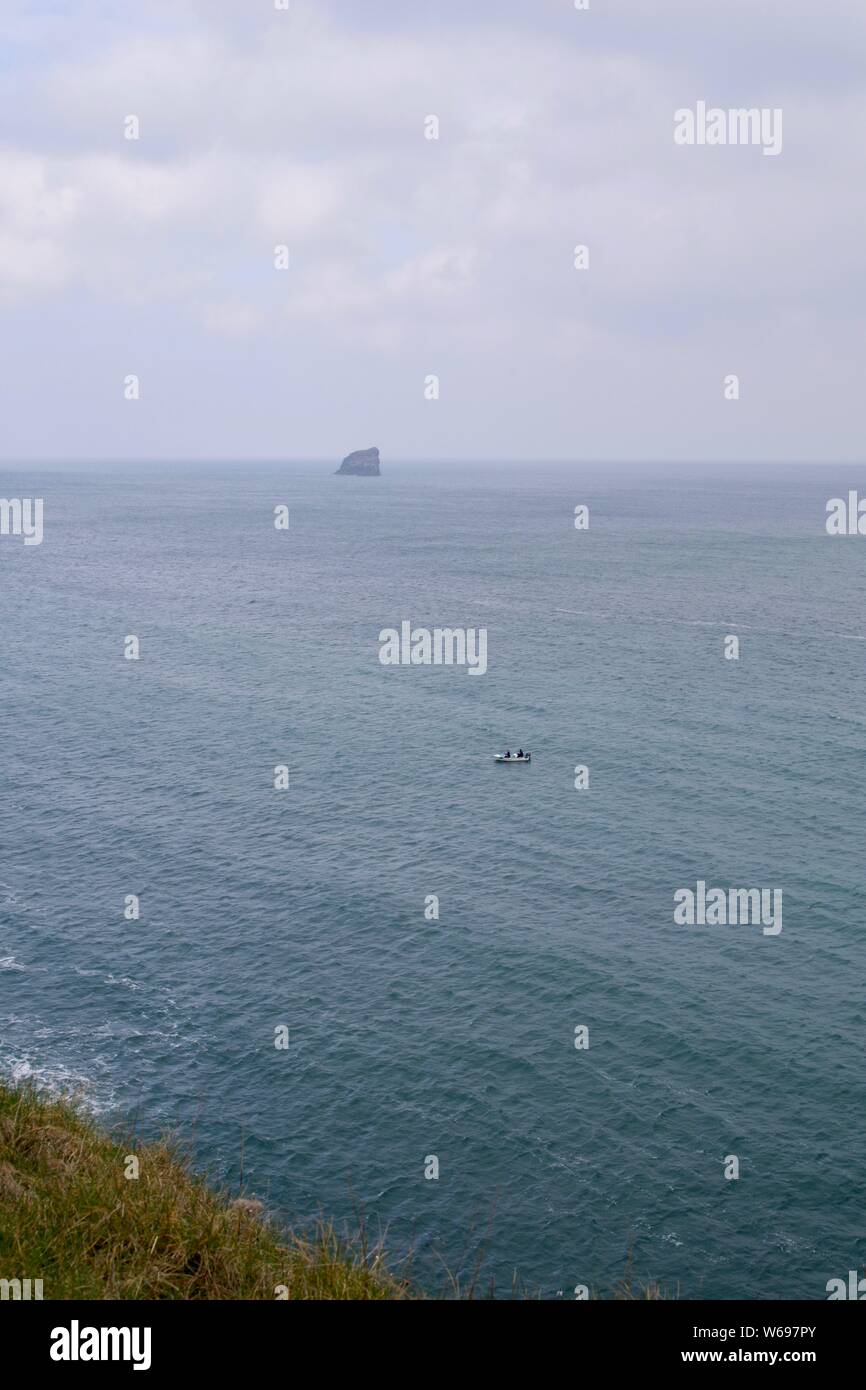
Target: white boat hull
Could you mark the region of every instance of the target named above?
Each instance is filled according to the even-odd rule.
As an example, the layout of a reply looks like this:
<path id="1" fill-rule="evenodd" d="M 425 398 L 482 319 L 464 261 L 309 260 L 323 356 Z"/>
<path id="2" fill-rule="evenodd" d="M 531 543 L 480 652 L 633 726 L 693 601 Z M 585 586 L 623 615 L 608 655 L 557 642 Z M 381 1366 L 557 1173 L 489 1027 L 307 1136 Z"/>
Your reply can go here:
<path id="1" fill-rule="evenodd" d="M 494 756 L 495 761 L 506 763 L 529 763 L 531 760 L 531 754 L 520 757 L 513 755 L 506 757 L 506 755 L 498 754 Z"/>

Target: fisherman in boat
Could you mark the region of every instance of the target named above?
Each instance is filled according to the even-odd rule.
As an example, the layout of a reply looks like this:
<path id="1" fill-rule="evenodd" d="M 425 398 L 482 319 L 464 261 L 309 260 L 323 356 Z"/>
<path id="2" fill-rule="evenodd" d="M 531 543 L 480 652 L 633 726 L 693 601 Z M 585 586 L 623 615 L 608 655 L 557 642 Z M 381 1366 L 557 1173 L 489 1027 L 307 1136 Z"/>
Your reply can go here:
<path id="1" fill-rule="evenodd" d="M 524 754 L 522 749 L 523 748 L 519 749 L 518 754 L 517 753 L 518 758 L 523 758 Z"/>
<path id="2" fill-rule="evenodd" d="M 511 757 L 510 750 L 507 750 L 505 755 L 506 759 Z"/>

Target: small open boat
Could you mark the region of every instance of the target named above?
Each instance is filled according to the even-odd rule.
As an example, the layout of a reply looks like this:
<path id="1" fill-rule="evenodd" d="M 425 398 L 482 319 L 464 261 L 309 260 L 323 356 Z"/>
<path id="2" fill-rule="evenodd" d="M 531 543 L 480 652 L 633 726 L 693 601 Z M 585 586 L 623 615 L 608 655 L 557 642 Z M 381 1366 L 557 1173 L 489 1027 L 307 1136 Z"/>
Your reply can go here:
<path id="1" fill-rule="evenodd" d="M 505 763 L 529 763 L 531 760 L 531 753 L 527 753 L 521 756 L 514 754 L 507 756 L 504 754 L 498 754 L 494 755 L 495 761 Z"/>

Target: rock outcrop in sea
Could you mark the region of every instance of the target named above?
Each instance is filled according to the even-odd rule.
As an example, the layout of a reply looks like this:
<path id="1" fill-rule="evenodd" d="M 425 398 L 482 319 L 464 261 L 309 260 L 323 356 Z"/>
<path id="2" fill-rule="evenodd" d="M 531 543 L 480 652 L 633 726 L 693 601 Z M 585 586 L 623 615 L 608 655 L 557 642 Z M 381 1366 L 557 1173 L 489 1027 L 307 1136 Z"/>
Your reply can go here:
<path id="1" fill-rule="evenodd" d="M 359 450 L 351 453 L 344 458 L 337 472 L 339 474 L 350 474 L 360 476 L 380 476 L 380 458 L 378 448 L 374 447 L 366 450 Z"/>

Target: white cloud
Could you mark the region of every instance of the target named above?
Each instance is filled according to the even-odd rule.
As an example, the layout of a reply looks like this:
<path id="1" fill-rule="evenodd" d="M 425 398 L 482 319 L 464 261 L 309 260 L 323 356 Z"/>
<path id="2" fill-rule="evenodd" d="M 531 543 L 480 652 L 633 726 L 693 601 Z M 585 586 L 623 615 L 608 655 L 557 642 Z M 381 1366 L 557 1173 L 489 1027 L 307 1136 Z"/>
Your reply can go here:
<path id="1" fill-rule="evenodd" d="M 527 438 L 543 429 L 553 453 L 570 403 L 545 401 L 571 358 L 594 384 L 583 421 L 597 452 L 607 429 L 623 430 L 616 453 L 633 447 L 619 402 L 652 345 L 654 373 L 691 382 L 762 340 L 780 380 L 800 367 L 811 340 L 821 337 L 821 372 L 841 379 L 860 318 L 843 285 L 863 286 L 859 229 L 866 209 L 858 169 L 866 123 L 866 97 L 847 88 L 818 90 L 817 77 L 781 60 L 767 75 L 766 91 L 785 111 L 785 149 L 777 161 L 750 149 L 677 149 L 672 142 L 673 111 L 697 99 L 743 101 L 730 72 L 695 59 L 699 41 L 756 23 L 765 37 L 775 35 L 782 11 L 758 0 L 734 0 L 708 18 L 682 0 L 653 5 L 654 43 L 645 8 L 624 0 L 615 11 L 565 17 L 550 3 L 529 24 L 525 4 L 443 8 L 435 28 L 405 14 L 391 22 L 381 9 L 333 4 L 328 11 L 298 3 L 290 17 L 251 14 L 248 4 L 157 1 L 110 16 L 94 1 L 82 6 L 88 39 L 17 7 L 5 20 L 11 37 L 27 55 L 27 84 L 37 96 L 24 113 L 21 75 L 0 78 L 0 117 L 10 134 L 0 157 L 0 292 L 6 302 L 34 303 L 52 335 L 51 303 L 81 293 L 124 339 L 129 306 L 154 312 L 149 328 L 158 343 L 202 332 L 219 339 L 297 346 L 299 327 L 324 353 L 364 345 L 366 380 L 437 361 L 471 374 L 479 411 L 514 370 L 541 402 L 525 408 Z M 864 20 L 833 0 L 822 9 L 823 40 L 856 43 L 866 31 Z M 679 405 L 640 395 L 645 437 L 666 439 Z M 776 449 L 785 432 L 745 410 L 744 450 Z M 785 44 L 804 42 L 812 5 L 793 0 L 785 6 Z M 331 384 L 325 377 L 308 395 L 311 432 Z M 571 266 L 576 242 L 591 246 L 591 270 L 581 276 Z M 288 274 L 273 269 L 274 245 L 286 242 L 293 261 Z M 44 38 L 58 39 L 34 72 L 32 38 Z M 441 120 L 441 140 L 424 140 L 423 119 L 434 112 Z M 141 140 L 123 140 L 123 118 L 140 116 Z M 833 400 L 837 441 L 846 427 Z"/>

